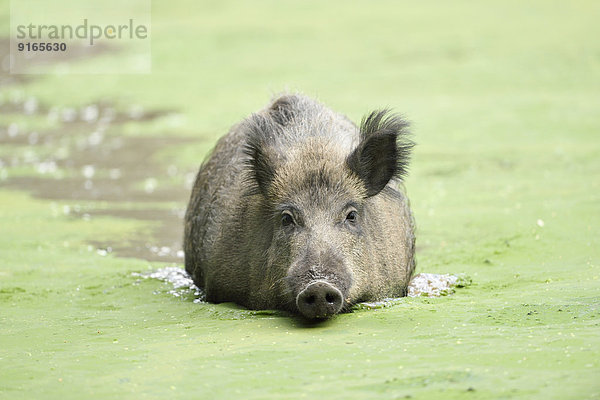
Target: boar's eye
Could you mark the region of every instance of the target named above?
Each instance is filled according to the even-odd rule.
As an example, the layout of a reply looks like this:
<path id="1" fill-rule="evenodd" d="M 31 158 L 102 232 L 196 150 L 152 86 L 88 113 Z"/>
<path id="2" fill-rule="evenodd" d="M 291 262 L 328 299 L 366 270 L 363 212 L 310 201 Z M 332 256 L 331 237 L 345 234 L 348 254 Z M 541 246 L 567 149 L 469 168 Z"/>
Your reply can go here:
<path id="1" fill-rule="evenodd" d="M 289 212 L 285 211 L 284 211 L 281 216 L 281 223 L 283 227 L 289 226 L 294 224 L 294 220 L 292 216 Z"/>
<path id="2" fill-rule="evenodd" d="M 357 220 L 358 216 L 357 212 L 353 210 L 348 213 L 346 217 L 346 221 L 352 224 L 355 224 Z"/>

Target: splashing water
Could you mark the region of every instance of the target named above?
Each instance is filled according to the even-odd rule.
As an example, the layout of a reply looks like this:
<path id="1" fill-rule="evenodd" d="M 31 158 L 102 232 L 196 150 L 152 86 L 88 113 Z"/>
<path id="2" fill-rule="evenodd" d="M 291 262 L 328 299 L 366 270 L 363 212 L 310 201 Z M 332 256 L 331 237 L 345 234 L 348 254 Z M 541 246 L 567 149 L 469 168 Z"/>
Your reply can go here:
<path id="1" fill-rule="evenodd" d="M 195 297 L 193 303 L 199 303 L 204 301 L 204 293 L 193 282 L 191 278 L 184 269 L 177 267 L 165 267 L 157 270 L 138 273 L 138 272 L 131 273 L 134 276 L 146 279 L 156 279 L 172 285 L 172 288 L 166 292 L 176 297 L 181 297 L 185 295 L 192 295 Z"/>
<path id="2" fill-rule="evenodd" d="M 432 297 L 437 297 L 449 295 L 454 293 L 454 287 L 464 287 L 470 285 L 471 281 L 469 277 L 459 275 L 443 274 L 420 273 L 414 276 L 408 286 L 408 297 L 417 297 L 421 296 Z M 133 272 L 131 275 L 145 279 L 157 279 L 173 286 L 167 293 L 176 297 L 180 297 L 190 295 L 194 295 L 193 303 L 199 303 L 205 301 L 205 297 L 203 291 L 196 286 L 191 278 L 184 269 L 172 266 L 145 272 Z M 369 309 L 376 308 L 382 308 L 392 306 L 402 300 L 402 298 L 387 298 L 378 302 L 367 302 L 357 305 L 358 309 L 365 308 Z"/>
<path id="3" fill-rule="evenodd" d="M 408 296 L 411 297 L 425 296 L 432 297 L 437 297 L 450 294 L 453 292 L 453 287 L 457 285 L 459 278 L 458 276 L 447 274 L 442 274 L 420 273 L 413 277 L 408 287 Z"/>

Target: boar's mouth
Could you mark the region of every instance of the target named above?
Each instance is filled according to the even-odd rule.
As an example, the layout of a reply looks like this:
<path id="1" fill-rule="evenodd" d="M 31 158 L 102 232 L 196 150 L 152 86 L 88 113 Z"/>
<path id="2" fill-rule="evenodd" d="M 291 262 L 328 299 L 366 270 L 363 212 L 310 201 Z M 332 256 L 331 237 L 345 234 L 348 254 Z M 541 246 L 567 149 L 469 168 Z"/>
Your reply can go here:
<path id="1" fill-rule="evenodd" d="M 296 295 L 296 305 L 299 312 L 305 317 L 309 319 L 326 319 L 336 314 L 341 310 L 344 303 L 344 297 L 341 291 L 333 285 L 326 281 L 318 280 L 310 283 Z"/>

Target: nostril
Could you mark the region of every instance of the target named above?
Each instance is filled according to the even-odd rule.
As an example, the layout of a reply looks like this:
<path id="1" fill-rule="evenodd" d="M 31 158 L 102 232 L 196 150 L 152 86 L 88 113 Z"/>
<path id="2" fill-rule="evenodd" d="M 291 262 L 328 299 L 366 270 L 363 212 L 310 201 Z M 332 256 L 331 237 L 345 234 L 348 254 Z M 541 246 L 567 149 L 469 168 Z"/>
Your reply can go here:
<path id="1" fill-rule="evenodd" d="M 336 297 L 335 295 L 331 293 L 327 293 L 325 297 L 326 301 L 331 304 L 335 303 Z"/>
<path id="2" fill-rule="evenodd" d="M 311 295 L 307 297 L 306 296 L 305 302 L 310 305 L 315 303 L 316 299 L 316 297 L 315 295 Z"/>

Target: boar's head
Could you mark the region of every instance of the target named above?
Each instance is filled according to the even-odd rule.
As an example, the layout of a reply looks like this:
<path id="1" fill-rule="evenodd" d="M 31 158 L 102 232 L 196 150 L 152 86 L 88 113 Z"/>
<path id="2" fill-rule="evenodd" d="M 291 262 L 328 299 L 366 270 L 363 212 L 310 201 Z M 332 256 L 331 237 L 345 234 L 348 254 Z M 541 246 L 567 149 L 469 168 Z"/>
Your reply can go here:
<path id="1" fill-rule="evenodd" d="M 356 277 L 358 272 L 373 267 L 365 256 L 365 251 L 378 227 L 375 221 L 384 217 L 372 201 L 391 181 L 400 179 L 406 171 L 412 142 L 406 138 L 408 124 L 396 115 L 385 110 L 372 112 L 362 120 L 358 133 L 354 131 L 350 146 L 340 144 L 349 137 L 348 131 L 336 136 L 335 132 L 325 135 L 314 132 L 319 129 L 336 129 L 299 121 L 284 100 L 274 104 L 269 113 L 253 115 L 249 124 L 251 131 L 245 150 L 248 160 L 248 181 L 251 188 L 250 194 L 256 195 L 264 218 L 260 223 L 269 224 L 270 228 L 256 231 L 272 233 L 269 249 L 264 249 L 264 274 L 274 281 L 267 287 L 275 291 L 287 308 L 310 319 L 327 318 L 347 308 L 360 299 L 361 293 Z"/>

